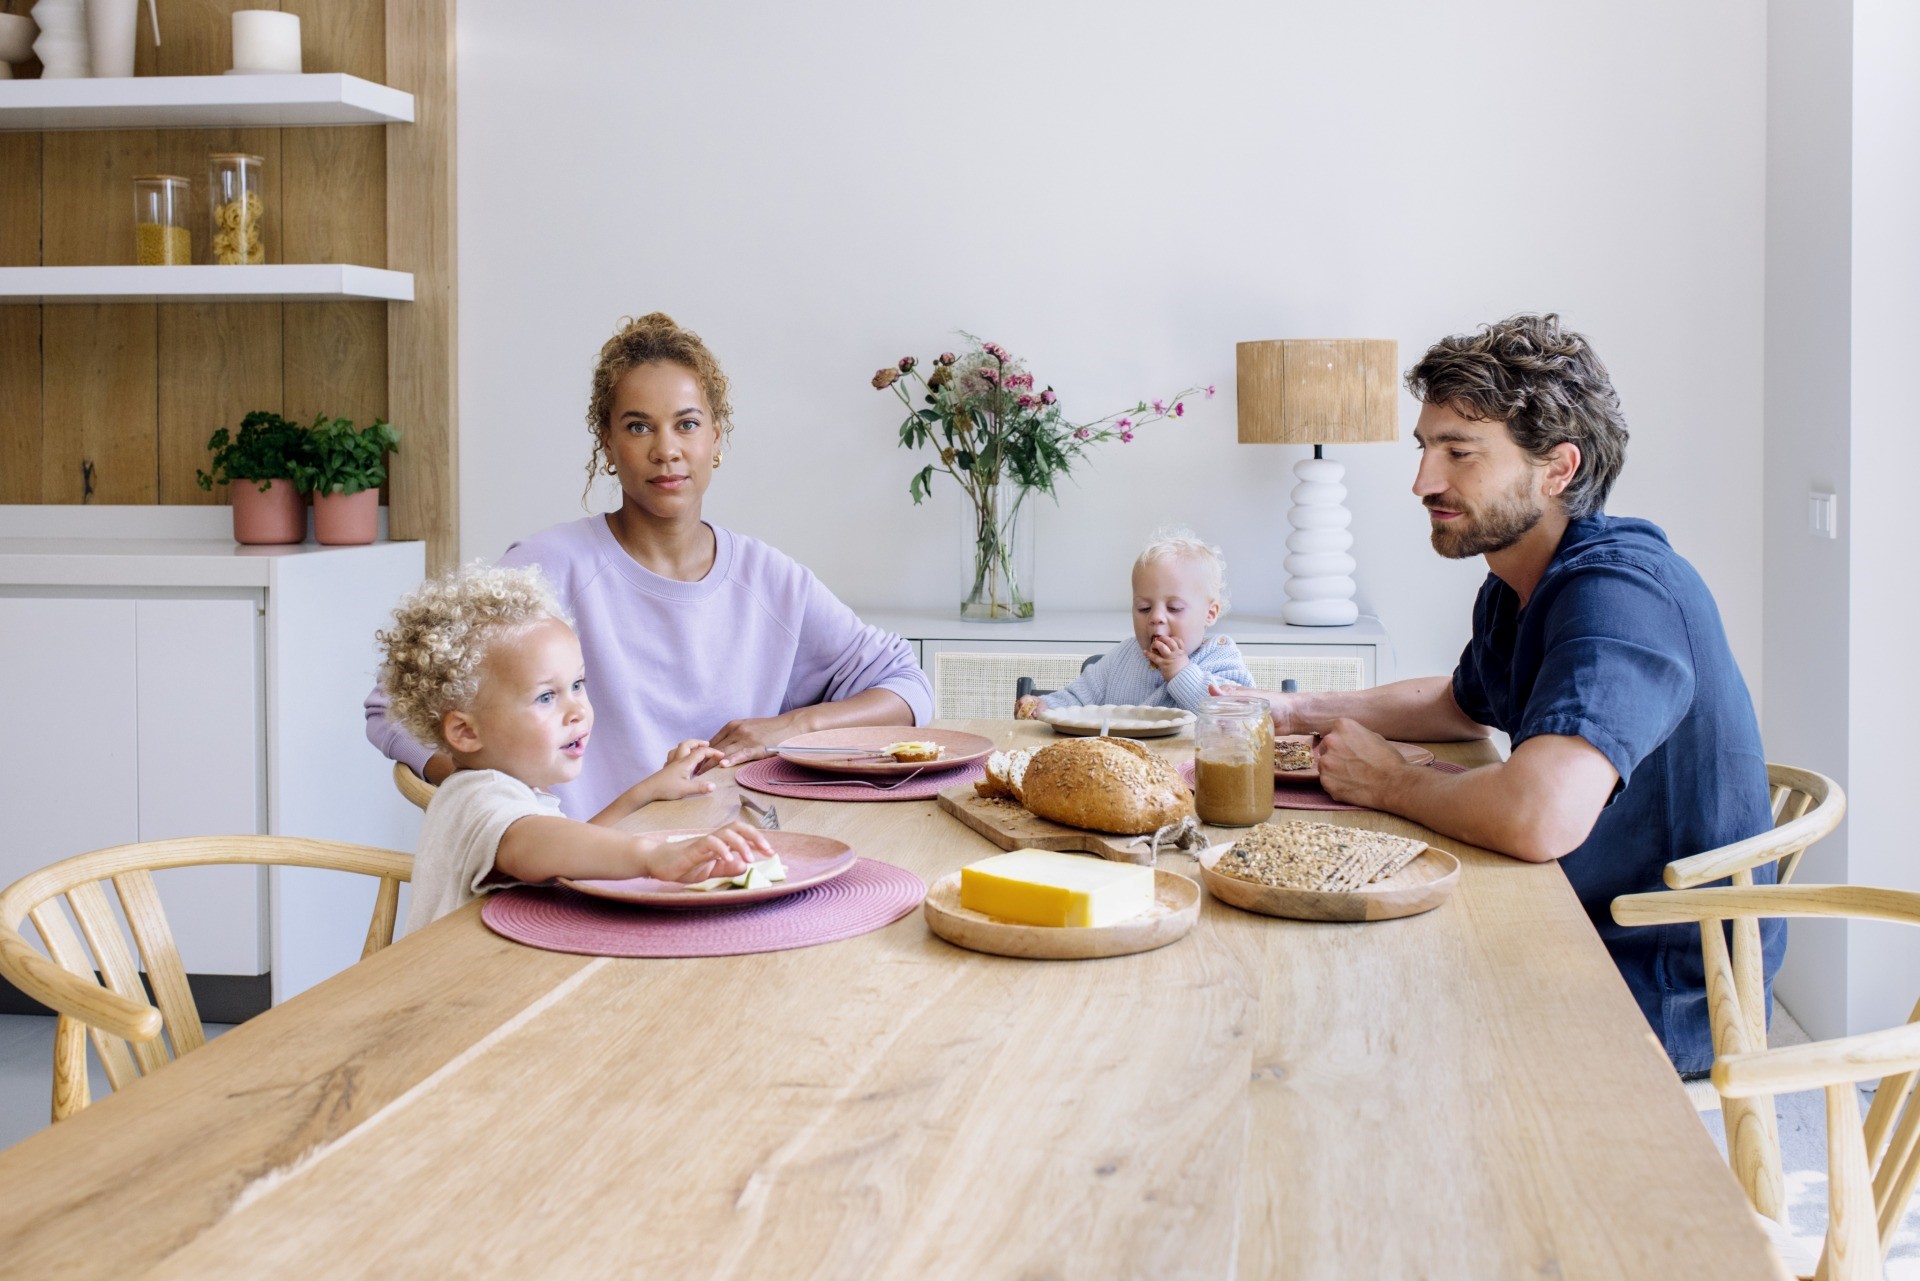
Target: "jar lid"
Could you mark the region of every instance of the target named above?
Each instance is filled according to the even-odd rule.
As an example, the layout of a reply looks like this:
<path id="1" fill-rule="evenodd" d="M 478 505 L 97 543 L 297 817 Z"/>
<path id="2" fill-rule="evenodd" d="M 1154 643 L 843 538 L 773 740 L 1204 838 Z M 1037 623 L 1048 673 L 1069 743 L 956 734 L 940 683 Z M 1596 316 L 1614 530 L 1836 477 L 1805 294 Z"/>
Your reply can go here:
<path id="1" fill-rule="evenodd" d="M 189 186 L 189 180 L 182 176 L 167 174 L 150 174 L 148 175 L 136 175 L 133 181 L 138 182 L 159 182 L 176 183 Z"/>
<path id="2" fill-rule="evenodd" d="M 209 160 L 231 160 L 250 161 L 257 164 L 264 164 L 262 156 L 245 153 L 210 153 Z"/>

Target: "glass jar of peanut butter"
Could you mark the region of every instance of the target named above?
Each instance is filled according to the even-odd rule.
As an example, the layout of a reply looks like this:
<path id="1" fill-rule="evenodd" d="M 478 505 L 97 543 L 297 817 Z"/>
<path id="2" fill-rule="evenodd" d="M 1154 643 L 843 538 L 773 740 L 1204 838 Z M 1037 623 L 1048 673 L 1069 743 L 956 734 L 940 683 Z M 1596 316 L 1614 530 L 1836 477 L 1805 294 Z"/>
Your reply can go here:
<path id="1" fill-rule="evenodd" d="M 173 175 L 147 175 L 135 177 L 135 265 L 191 265 L 191 235 L 188 224 L 190 195 L 188 179 Z"/>
<path id="2" fill-rule="evenodd" d="M 1195 732 L 1195 800 L 1197 815 L 1202 822 L 1222 826 L 1250 826 L 1264 822 L 1272 814 L 1274 793 L 1273 736 L 1270 704 L 1264 699 L 1240 696 L 1209 698 L 1201 707 Z"/>

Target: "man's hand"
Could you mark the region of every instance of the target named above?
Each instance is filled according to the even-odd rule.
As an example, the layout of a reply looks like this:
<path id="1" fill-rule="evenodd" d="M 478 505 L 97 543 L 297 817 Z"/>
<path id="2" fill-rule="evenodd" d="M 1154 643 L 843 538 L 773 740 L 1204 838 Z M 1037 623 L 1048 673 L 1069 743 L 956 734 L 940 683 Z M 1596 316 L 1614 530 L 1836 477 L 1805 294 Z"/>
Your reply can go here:
<path id="1" fill-rule="evenodd" d="M 1406 777 L 1406 772 L 1413 769 L 1396 748 L 1381 736 L 1350 719 L 1341 718 L 1321 737 L 1316 752 L 1321 784 L 1332 799 L 1373 809 L 1393 812 L 1398 783 Z"/>
<path id="2" fill-rule="evenodd" d="M 1183 642 L 1171 636 L 1154 636 L 1146 652 L 1147 660 L 1162 677 L 1164 681 L 1171 682 L 1189 663 Z"/>
<path id="3" fill-rule="evenodd" d="M 1215 697 L 1247 697 L 1263 699 L 1269 703 L 1276 736 L 1304 733 L 1306 729 L 1297 723 L 1295 704 L 1299 696 L 1294 694 L 1242 686 L 1210 683 L 1209 694 Z"/>
<path id="4" fill-rule="evenodd" d="M 789 714 L 767 718 L 747 718 L 730 721 L 711 739 L 711 747 L 721 755 L 714 763 L 723 766 L 734 766 L 767 756 L 773 746 L 794 736 L 798 728 Z M 700 770 L 713 767 L 704 763 Z"/>

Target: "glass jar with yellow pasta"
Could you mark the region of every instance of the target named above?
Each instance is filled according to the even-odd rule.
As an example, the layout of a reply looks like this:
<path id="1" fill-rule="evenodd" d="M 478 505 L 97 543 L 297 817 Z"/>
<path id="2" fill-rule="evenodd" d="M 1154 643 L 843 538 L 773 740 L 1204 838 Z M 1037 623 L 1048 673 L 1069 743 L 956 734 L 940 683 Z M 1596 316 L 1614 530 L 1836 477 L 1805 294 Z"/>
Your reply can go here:
<path id="1" fill-rule="evenodd" d="M 175 175 L 147 175 L 135 177 L 135 261 L 137 265 L 191 265 L 191 237 L 188 224 L 190 199 L 189 180 Z"/>
<path id="2" fill-rule="evenodd" d="M 210 261 L 217 265 L 261 265 L 267 260 L 262 230 L 264 211 L 261 157 L 244 153 L 217 153 L 210 156 L 211 165 L 209 195 L 211 218 Z"/>

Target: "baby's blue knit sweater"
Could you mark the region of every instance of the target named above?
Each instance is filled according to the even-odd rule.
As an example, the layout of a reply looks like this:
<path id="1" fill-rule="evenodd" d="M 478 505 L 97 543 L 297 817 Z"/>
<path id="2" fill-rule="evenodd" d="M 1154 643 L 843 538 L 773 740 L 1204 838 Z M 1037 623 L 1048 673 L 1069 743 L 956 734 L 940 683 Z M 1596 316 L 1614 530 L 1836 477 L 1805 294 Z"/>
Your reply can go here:
<path id="1" fill-rule="evenodd" d="M 1043 697 L 1047 707 L 1117 704 L 1123 705 L 1176 706 L 1195 713 L 1209 696 L 1209 684 L 1250 686 L 1254 682 L 1235 643 L 1227 636 L 1217 636 L 1202 642 L 1171 682 L 1165 681 L 1133 639 L 1126 640 L 1093 663 L 1067 686 Z"/>

